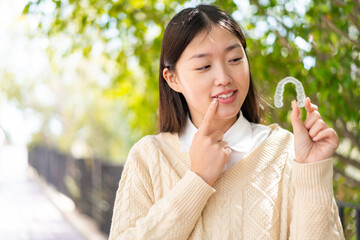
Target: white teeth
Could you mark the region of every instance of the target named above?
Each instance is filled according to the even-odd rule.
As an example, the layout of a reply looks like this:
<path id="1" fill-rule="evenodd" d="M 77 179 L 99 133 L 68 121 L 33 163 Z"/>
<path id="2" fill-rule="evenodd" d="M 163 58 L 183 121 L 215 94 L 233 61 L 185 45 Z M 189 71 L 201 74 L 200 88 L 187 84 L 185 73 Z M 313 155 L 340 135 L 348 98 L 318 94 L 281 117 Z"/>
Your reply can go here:
<path id="1" fill-rule="evenodd" d="M 235 90 L 234 92 L 227 94 L 222 94 L 217 96 L 217 98 L 220 98 L 225 99 L 230 97 L 234 94 Z"/>

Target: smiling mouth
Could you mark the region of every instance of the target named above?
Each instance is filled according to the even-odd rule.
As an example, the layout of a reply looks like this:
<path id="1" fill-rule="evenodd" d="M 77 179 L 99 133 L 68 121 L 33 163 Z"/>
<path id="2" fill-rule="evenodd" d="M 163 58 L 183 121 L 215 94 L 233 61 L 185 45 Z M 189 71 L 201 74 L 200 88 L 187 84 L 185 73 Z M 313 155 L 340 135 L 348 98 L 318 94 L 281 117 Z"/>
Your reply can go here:
<path id="1" fill-rule="evenodd" d="M 235 91 L 225 94 L 221 94 L 217 96 L 212 97 L 214 98 L 227 99 L 233 96 L 237 91 L 236 89 Z"/>

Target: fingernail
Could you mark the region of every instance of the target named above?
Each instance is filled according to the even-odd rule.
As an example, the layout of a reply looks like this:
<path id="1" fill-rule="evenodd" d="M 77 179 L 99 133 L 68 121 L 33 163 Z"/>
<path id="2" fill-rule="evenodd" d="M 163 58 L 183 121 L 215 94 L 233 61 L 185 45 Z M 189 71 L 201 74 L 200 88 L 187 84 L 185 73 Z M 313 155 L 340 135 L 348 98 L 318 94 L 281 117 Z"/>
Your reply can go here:
<path id="1" fill-rule="evenodd" d="M 291 107 L 294 108 L 295 100 L 292 100 L 291 103 Z"/>
<path id="2" fill-rule="evenodd" d="M 214 104 L 215 105 L 217 101 L 217 98 L 214 98 L 212 102 L 212 104 Z"/>
<path id="3" fill-rule="evenodd" d="M 228 154 L 232 153 L 231 152 L 231 149 L 229 147 L 225 147 L 223 150 Z"/>

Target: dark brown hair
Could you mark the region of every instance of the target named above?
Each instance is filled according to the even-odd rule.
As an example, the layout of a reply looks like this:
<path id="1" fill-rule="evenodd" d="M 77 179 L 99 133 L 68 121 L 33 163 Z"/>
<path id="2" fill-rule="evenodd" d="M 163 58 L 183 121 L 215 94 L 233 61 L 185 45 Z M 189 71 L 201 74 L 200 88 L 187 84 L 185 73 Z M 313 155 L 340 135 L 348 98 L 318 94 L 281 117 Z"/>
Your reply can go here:
<path id="1" fill-rule="evenodd" d="M 164 67 L 170 70 L 175 70 L 175 66 L 182 53 L 195 36 L 203 30 L 211 31 L 213 25 L 217 25 L 229 31 L 238 37 L 246 54 L 246 41 L 243 32 L 233 18 L 223 11 L 214 6 L 208 5 L 198 5 L 197 7 L 184 9 L 174 16 L 166 27 L 163 38 L 160 58 L 159 79 L 159 112 L 160 132 L 180 132 L 184 127 L 186 123 L 186 118 L 189 113 L 189 108 L 183 94 L 177 92 L 170 88 L 163 76 Z M 241 109 L 244 116 L 248 121 L 255 123 L 259 123 L 261 118 L 261 111 L 258 100 L 258 96 L 253 84 L 250 70 L 250 79 L 249 90 Z"/>

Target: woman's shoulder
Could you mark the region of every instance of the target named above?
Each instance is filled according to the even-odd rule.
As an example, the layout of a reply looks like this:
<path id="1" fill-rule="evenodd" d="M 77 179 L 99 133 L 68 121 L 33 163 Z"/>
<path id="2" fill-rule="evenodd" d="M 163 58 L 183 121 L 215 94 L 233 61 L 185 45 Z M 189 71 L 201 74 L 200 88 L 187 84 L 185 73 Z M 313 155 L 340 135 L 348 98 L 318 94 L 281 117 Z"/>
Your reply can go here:
<path id="1" fill-rule="evenodd" d="M 285 129 L 278 124 L 276 123 L 269 125 L 270 129 L 271 127 L 271 132 L 270 136 L 272 137 L 273 143 L 277 143 L 280 145 L 293 147 L 294 138 L 293 133 Z"/>
<path id="2" fill-rule="evenodd" d="M 134 144 L 129 153 L 129 155 L 139 154 L 144 155 L 142 154 L 149 156 L 153 151 L 169 148 L 174 148 L 179 147 L 178 144 L 179 146 L 178 134 L 176 133 L 163 132 L 155 135 L 147 135 L 143 137 L 137 142 Z"/>
<path id="3" fill-rule="evenodd" d="M 274 123 L 267 126 L 272 129 L 271 130 L 271 131 L 276 134 L 278 134 L 282 136 L 293 137 L 293 136 L 292 132 L 289 131 L 280 126 L 278 123 Z"/>
<path id="4" fill-rule="evenodd" d="M 293 155 L 294 149 L 294 138 L 292 133 L 275 123 L 275 124 L 268 125 L 267 127 L 270 128 L 270 132 L 268 136 L 264 142 L 259 146 L 259 149 L 262 150 L 271 156 L 275 158 L 279 157 L 280 155 L 287 154 L 290 156 Z"/>
<path id="5" fill-rule="evenodd" d="M 156 135 L 148 135 L 143 137 L 137 142 L 133 146 L 129 152 L 126 163 L 129 164 L 135 165 L 139 168 L 145 169 L 149 172 L 153 171 L 156 167 L 158 170 L 161 164 L 169 165 L 170 162 L 175 161 L 179 161 L 183 159 L 180 150 L 180 145 L 177 133 L 160 133 Z M 172 164 L 173 166 L 177 166 L 180 164 L 178 162 Z"/>
<path id="6" fill-rule="evenodd" d="M 268 126 L 272 129 L 271 132 L 270 139 L 269 143 L 273 145 L 274 150 L 276 150 L 278 155 L 281 156 L 287 156 L 286 158 L 288 163 L 291 163 L 292 159 L 294 159 L 295 154 L 294 151 L 294 138 L 293 133 L 283 128 L 278 124 L 275 123 Z"/>

